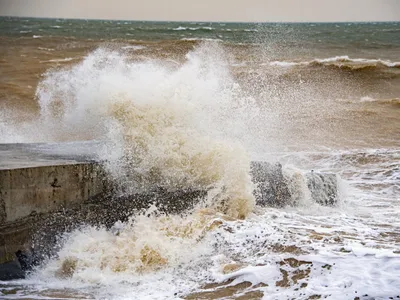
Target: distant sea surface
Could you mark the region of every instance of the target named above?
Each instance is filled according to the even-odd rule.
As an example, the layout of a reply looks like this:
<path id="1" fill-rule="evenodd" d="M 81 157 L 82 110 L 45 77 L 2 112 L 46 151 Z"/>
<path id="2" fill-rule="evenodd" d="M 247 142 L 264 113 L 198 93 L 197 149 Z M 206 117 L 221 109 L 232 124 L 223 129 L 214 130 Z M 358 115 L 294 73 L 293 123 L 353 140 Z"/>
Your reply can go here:
<path id="1" fill-rule="evenodd" d="M 108 163 L 110 174 L 128 186 L 135 187 L 139 184 L 129 176 L 138 171 L 142 186 L 161 183 L 172 189 L 200 187 L 211 191 L 204 200 L 207 210 L 199 209 L 184 216 L 161 216 L 150 212 L 148 217 L 138 216 L 130 224 L 117 224 L 121 234 L 101 228 L 85 227 L 63 236 L 56 256 L 47 260 L 25 280 L 0 283 L 0 297 L 58 299 L 346 299 L 386 299 L 400 296 L 400 23 L 258 23 L 158 22 L 16 18 L 2 17 L 0 21 L 0 143 L 67 142 L 72 152 L 74 141 L 91 140 L 104 141 L 113 147 L 95 153 Z M 254 187 L 249 180 L 249 164 L 252 160 L 282 163 L 285 177 L 290 179 L 297 204 L 281 209 L 255 206 L 251 192 Z M 310 170 L 337 174 L 340 184 L 340 198 L 336 207 L 324 207 L 312 202 L 305 181 L 305 173 Z M 67 278 L 60 276 L 60 270 L 70 263 L 74 266 Z"/>

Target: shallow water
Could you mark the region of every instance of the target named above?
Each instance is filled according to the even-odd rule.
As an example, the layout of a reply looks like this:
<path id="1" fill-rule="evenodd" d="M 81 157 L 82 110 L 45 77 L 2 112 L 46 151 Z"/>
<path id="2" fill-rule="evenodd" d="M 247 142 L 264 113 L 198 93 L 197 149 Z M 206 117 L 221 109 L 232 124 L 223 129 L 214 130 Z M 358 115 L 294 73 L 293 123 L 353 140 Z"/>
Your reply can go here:
<path id="1" fill-rule="evenodd" d="M 150 210 L 150 217 L 136 216 L 127 224 L 117 224 L 114 230 L 87 227 L 65 235 L 59 253 L 39 267 L 25 280 L 1 283 L 2 297 L 8 299 L 315 299 L 384 299 L 400 297 L 400 105 L 400 69 L 398 23 L 370 24 L 310 24 L 306 25 L 240 24 L 101 23 L 62 20 L 2 19 L 1 27 L 0 86 L 0 142 L 50 142 L 84 140 L 106 140 L 108 146 L 96 151 L 96 155 L 107 160 L 109 173 L 127 189 L 132 191 L 158 184 L 173 188 L 211 188 L 204 205 L 183 216 L 161 216 Z M 250 160 L 280 161 L 283 165 L 285 174 L 298 179 L 298 205 L 281 209 L 255 206 L 251 192 L 254 187 L 248 177 Z M 304 185 L 303 174 L 309 170 L 337 173 L 340 177 L 340 201 L 336 207 L 322 207 L 312 202 Z M 134 174 L 141 174 L 134 180 L 124 180 Z"/>

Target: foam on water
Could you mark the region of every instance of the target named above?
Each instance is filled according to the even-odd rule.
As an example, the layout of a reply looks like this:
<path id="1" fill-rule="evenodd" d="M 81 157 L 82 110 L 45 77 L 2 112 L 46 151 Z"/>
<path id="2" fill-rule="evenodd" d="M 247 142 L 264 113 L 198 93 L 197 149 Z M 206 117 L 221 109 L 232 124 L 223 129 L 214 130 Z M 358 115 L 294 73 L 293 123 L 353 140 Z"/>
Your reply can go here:
<path id="1" fill-rule="evenodd" d="M 137 50 L 141 50 L 146 48 L 145 46 L 137 45 L 127 45 L 129 46 L 125 46 L 121 47 L 121 49 L 128 50 L 136 51 Z"/>
<path id="2" fill-rule="evenodd" d="M 315 207 L 311 215 L 309 207 L 303 209 L 283 210 L 271 209 L 258 211 L 245 220 L 238 222 L 213 214 L 195 214 L 185 218 L 171 217 L 138 217 L 134 223 L 128 223 L 118 229 L 118 234 L 103 229 L 85 228 L 68 235 L 65 245 L 56 258 L 31 277 L 31 281 L 48 289 L 60 289 L 74 287 L 77 291 L 86 292 L 97 298 L 126 299 L 178 299 L 192 293 L 211 292 L 209 295 L 243 282 L 250 282 L 248 289 L 239 290 L 235 297 L 257 290 L 263 292 L 266 299 L 301 297 L 317 295 L 331 299 L 369 295 L 363 299 L 382 299 L 399 294 L 399 266 L 400 252 L 393 244 L 393 240 L 380 234 L 380 228 L 368 226 L 362 217 L 356 217 L 341 209 Z M 220 287 L 206 287 L 208 282 L 221 283 Z M 72 261 L 73 273 L 69 269 Z"/>

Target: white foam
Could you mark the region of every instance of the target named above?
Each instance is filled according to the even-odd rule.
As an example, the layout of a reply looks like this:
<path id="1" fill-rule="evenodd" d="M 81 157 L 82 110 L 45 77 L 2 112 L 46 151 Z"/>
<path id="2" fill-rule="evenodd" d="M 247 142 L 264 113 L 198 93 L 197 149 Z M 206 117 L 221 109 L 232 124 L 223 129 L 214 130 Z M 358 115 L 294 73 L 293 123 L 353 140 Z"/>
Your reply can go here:
<path id="1" fill-rule="evenodd" d="M 187 28 L 185 27 L 180 26 L 176 28 L 171 29 L 177 31 L 187 30 Z"/>
<path id="2" fill-rule="evenodd" d="M 184 27 L 180 26 L 176 28 L 171 29 L 177 31 L 184 31 L 188 30 L 192 31 L 203 30 L 213 30 L 213 28 L 211 27 Z"/>
<path id="3" fill-rule="evenodd" d="M 205 41 L 218 42 L 222 41 L 221 39 L 209 38 L 183 38 L 180 40 L 185 41 Z"/>
<path id="4" fill-rule="evenodd" d="M 375 99 L 367 96 L 360 98 L 360 101 L 363 102 L 371 102 L 375 101 Z"/>
<path id="5" fill-rule="evenodd" d="M 56 49 L 52 48 L 38 47 L 39 50 L 48 51 L 56 51 L 54 50 Z"/>
<path id="6" fill-rule="evenodd" d="M 303 64 L 301 63 L 294 62 L 278 61 L 272 61 L 274 62 L 270 62 L 269 65 L 273 66 L 288 67 L 297 66 L 295 65 Z"/>
<path id="7" fill-rule="evenodd" d="M 53 59 L 44 61 L 40 61 L 40 63 L 55 62 L 68 62 L 74 60 L 74 58 L 69 57 L 67 58 L 57 59 Z"/>
<path id="8" fill-rule="evenodd" d="M 129 46 L 125 46 L 121 47 L 121 49 L 128 50 L 133 50 L 133 51 L 145 49 L 146 48 L 145 46 L 137 45 L 127 45 Z"/>

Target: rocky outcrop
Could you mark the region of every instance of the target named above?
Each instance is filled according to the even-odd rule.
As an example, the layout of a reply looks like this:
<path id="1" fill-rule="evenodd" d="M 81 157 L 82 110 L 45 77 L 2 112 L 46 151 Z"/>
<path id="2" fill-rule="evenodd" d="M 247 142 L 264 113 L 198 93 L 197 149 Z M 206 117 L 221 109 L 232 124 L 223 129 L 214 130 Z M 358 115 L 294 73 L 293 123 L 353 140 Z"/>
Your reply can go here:
<path id="1" fill-rule="evenodd" d="M 282 169 L 282 165 L 278 163 L 274 164 L 271 164 L 267 162 L 251 162 L 251 174 L 252 180 L 256 187 L 254 191 L 255 198 L 258 205 L 265 206 L 282 207 L 287 205 L 291 203 L 291 195 L 289 190 L 288 183 L 287 179 L 283 176 Z"/>
<path id="2" fill-rule="evenodd" d="M 332 206 L 337 204 L 338 198 L 338 186 L 337 175 L 328 173 L 321 173 L 312 171 L 306 174 L 307 182 L 308 189 L 310 190 L 312 199 L 317 203 L 327 206 Z"/>
<path id="3" fill-rule="evenodd" d="M 251 162 L 251 174 L 252 180 L 256 187 L 254 193 L 257 204 L 262 206 L 281 207 L 289 205 L 297 205 L 296 201 L 301 197 L 305 197 L 305 195 L 297 195 L 300 193 L 309 194 L 314 202 L 321 205 L 330 206 L 336 205 L 338 200 L 338 188 L 337 175 L 329 173 L 321 173 L 312 171 L 302 174 L 299 173 L 294 176 L 289 176 L 283 172 L 282 164 L 278 163 L 273 164 L 266 162 Z M 304 187 L 293 188 L 295 181 L 300 179 L 305 182 Z M 302 191 L 301 188 L 308 189 L 308 191 Z"/>

